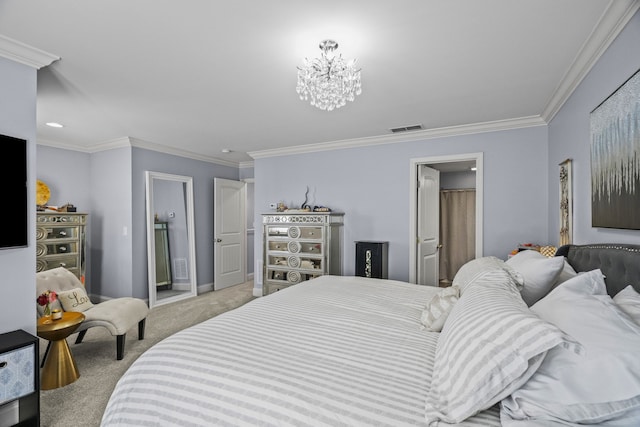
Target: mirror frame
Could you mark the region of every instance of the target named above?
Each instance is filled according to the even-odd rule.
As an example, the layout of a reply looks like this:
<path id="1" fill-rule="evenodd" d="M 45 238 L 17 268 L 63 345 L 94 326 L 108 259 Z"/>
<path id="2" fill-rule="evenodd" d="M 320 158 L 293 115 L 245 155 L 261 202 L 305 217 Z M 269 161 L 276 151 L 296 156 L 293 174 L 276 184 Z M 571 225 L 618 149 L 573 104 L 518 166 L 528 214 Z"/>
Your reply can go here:
<path id="1" fill-rule="evenodd" d="M 147 255 L 148 267 L 149 307 L 158 306 L 192 297 L 197 295 L 196 257 L 193 182 L 193 178 L 188 176 L 184 176 L 152 171 L 145 171 L 146 189 L 146 211 L 147 233 Z M 189 271 L 189 291 L 175 296 L 164 298 L 157 300 L 156 287 L 155 236 L 155 218 L 153 186 L 155 180 L 165 180 L 183 183 L 185 191 L 186 213 L 189 261 L 188 263 Z"/>

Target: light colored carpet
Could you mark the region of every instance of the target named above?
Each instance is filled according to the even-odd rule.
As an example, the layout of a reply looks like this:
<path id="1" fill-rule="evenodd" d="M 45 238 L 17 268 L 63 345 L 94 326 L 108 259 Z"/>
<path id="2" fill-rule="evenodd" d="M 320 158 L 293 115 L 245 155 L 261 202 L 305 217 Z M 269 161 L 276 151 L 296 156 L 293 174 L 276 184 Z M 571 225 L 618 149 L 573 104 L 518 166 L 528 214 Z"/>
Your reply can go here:
<path id="1" fill-rule="evenodd" d="M 244 304 L 252 299 L 253 281 L 213 292 L 208 292 L 193 298 L 157 307 L 151 310 L 146 322 L 145 339 L 139 342 L 137 335 L 137 325 L 128 332 L 126 338 L 124 358 L 120 361 L 116 360 L 116 340 L 106 329 L 98 327 L 89 330 L 81 344 L 75 345 L 76 333 L 67 338 L 81 377 L 73 383 L 58 389 L 41 391 L 41 427 L 56 427 L 69 426 L 88 427 L 99 426 L 104 409 L 118 380 L 131 364 L 145 351 L 154 344 L 176 332 Z M 47 341 L 40 339 L 41 358 L 46 348 Z"/>

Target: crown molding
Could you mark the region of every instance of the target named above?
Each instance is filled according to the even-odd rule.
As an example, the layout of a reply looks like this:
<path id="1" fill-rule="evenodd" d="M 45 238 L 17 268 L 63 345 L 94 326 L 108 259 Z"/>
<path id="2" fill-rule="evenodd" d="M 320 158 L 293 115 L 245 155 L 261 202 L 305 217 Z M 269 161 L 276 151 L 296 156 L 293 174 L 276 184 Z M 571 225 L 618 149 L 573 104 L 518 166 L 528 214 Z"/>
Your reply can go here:
<path id="1" fill-rule="evenodd" d="M 41 146 L 45 146 L 49 147 L 62 149 L 79 152 L 91 154 L 92 150 L 76 145 L 55 141 L 39 138 L 37 138 L 36 144 Z"/>
<path id="2" fill-rule="evenodd" d="M 539 126 L 543 126 L 547 124 L 539 115 L 526 117 L 447 127 L 437 128 L 391 135 L 386 135 L 312 144 L 249 152 L 248 155 L 255 159 L 333 150 L 364 147 L 368 146 L 416 141 L 439 138 L 464 135 L 508 130 Z"/>
<path id="3" fill-rule="evenodd" d="M 89 148 L 42 139 L 38 139 L 37 144 L 40 145 L 80 152 L 91 154 L 118 148 L 133 147 L 154 151 L 176 156 L 220 165 L 233 167 L 237 168 L 242 167 L 253 167 L 253 162 L 244 162 L 240 164 L 236 162 L 205 156 L 190 152 L 185 150 L 181 150 L 166 146 L 130 137 L 121 137 L 94 145 Z"/>
<path id="4" fill-rule="evenodd" d="M 0 35 L 0 56 L 19 63 L 38 69 L 49 65 L 55 61 L 60 60 L 60 57 L 49 53 L 13 39 Z"/>
<path id="5" fill-rule="evenodd" d="M 216 164 L 221 165 L 234 167 L 238 168 L 239 166 L 238 162 L 230 161 L 198 154 L 185 150 L 178 149 L 134 138 L 128 138 L 131 142 L 131 146 L 172 155 Z"/>
<path id="6" fill-rule="evenodd" d="M 584 43 L 579 52 L 558 86 L 541 117 L 548 123 L 551 121 L 602 55 L 640 8 L 640 0 L 610 0 L 606 9 L 593 31 Z"/>

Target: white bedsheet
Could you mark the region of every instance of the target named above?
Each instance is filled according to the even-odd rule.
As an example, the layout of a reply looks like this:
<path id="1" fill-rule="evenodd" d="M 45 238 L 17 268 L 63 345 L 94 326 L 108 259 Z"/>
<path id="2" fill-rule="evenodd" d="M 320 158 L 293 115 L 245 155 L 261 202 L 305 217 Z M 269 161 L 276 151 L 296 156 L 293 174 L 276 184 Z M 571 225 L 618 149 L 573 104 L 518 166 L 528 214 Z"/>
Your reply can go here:
<path id="1" fill-rule="evenodd" d="M 102 422 L 102 427 L 143 425 L 148 426 L 387 426 L 425 425 L 424 404 L 429 385 L 438 334 L 421 329 L 419 321 L 422 308 L 438 289 L 395 281 L 352 277 L 324 276 L 255 300 L 243 306 L 180 332 L 157 344 L 139 358 L 119 381 L 107 406 Z M 498 411 L 494 408 L 466 421 L 465 425 L 499 425 Z"/>

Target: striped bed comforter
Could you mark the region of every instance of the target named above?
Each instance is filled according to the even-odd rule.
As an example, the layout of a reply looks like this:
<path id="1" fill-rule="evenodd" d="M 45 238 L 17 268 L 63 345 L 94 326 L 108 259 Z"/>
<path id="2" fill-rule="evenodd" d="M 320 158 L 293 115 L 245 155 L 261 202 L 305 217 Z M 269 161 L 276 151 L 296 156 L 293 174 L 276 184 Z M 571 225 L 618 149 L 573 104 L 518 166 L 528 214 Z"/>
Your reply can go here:
<path id="1" fill-rule="evenodd" d="M 179 332 L 157 344 L 141 356 L 119 381 L 108 403 L 101 426 L 393 426 L 425 425 L 425 398 L 429 389 L 438 334 L 421 330 L 419 320 L 422 309 L 437 289 L 395 281 L 354 277 L 324 276 L 252 301 L 241 307 Z M 500 426 L 498 409 L 493 408 L 465 421 L 464 425 Z"/>

